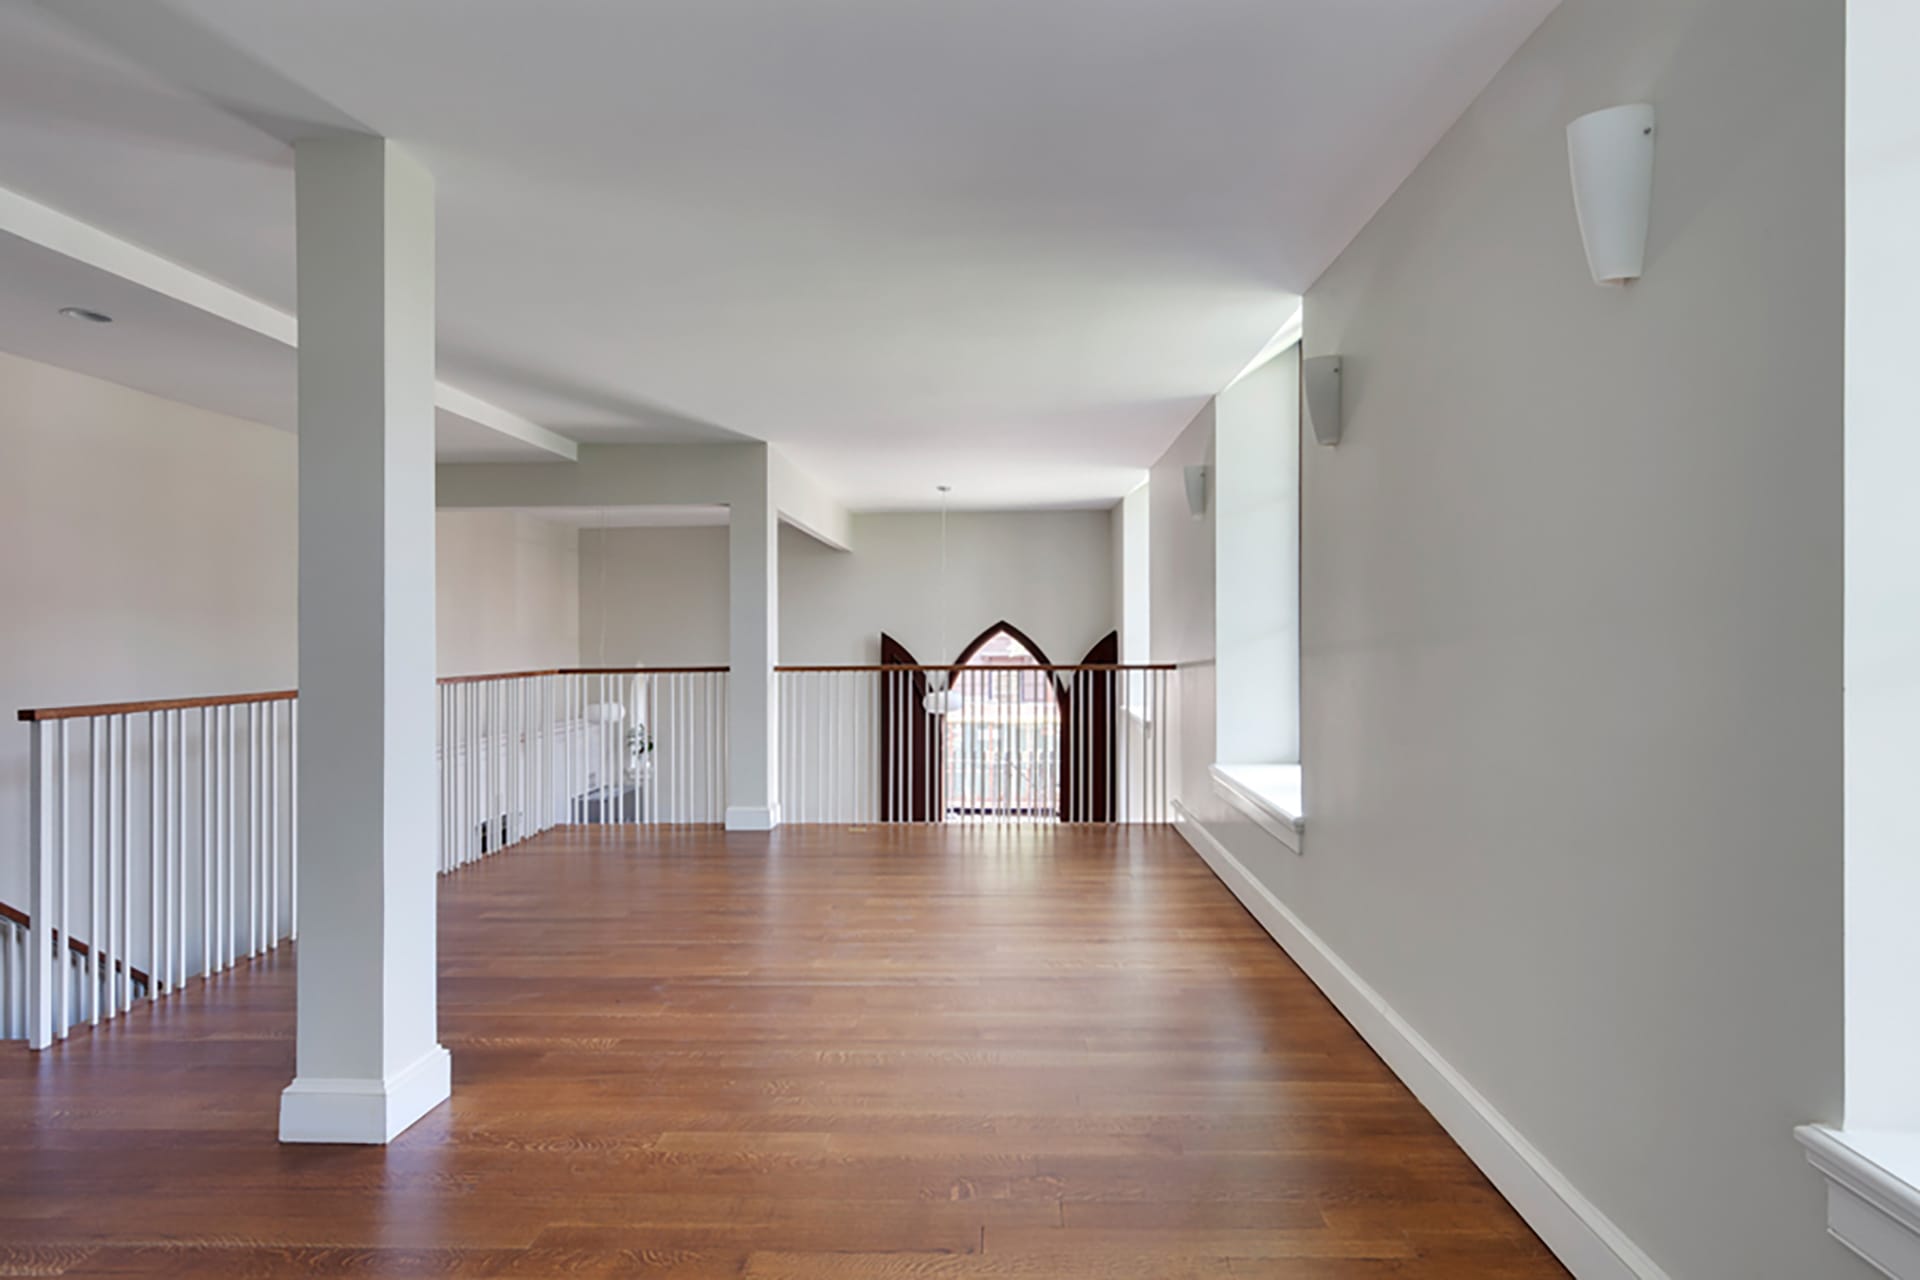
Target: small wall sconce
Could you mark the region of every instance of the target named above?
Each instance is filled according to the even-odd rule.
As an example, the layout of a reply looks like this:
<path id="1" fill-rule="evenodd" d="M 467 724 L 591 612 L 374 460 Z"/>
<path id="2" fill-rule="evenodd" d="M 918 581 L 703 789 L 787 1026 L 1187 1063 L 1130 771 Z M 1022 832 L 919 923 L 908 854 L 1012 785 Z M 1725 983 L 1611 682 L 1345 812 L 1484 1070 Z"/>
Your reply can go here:
<path id="1" fill-rule="evenodd" d="M 1650 219 L 1655 143 L 1655 108 L 1645 103 L 1604 109 L 1581 117 L 1567 127 L 1575 207 L 1592 276 L 1597 284 L 1620 285 L 1642 277 Z"/>
<path id="2" fill-rule="evenodd" d="M 1303 397 L 1308 420 L 1315 440 L 1322 446 L 1336 446 L 1341 440 L 1343 406 L 1342 397 L 1343 360 L 1338 356 L 1323 356 L 1304 359 L 1301 369 Z"/>
<path id="3" fill-rule="evenodd" d="M 1184 469 L 1185 491 L 1190 513 L 1193 519 L 1199 520 L 1204 516 L 1207 506 L 1208 474 L 1209 468 L 1203 464 L 1189 464 Z"/>

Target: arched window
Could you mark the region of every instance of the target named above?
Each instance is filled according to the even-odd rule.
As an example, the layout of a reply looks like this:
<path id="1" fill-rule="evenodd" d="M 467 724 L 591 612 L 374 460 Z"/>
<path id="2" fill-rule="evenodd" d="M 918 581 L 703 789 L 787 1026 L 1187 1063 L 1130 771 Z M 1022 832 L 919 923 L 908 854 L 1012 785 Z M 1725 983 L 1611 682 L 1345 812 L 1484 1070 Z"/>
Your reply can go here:
<path id="1" fill-rule="evenodd" d="M 912 653 L 886 632 L 880 636 L 882 663 L 897 670 L 879 687 L 877 737 L 882 821 L 1109 822 L 1124 808 L 1116 725 L 1121 689 L 1112 665 L 1118 662 L 1118 633 L 1108 632 L 1073 669 L 1054 667 L 1044 651 L 1014 625 L 1001 620 L 975 638 L 947 666 L 921 667 Z M 928 707 L 929 695 L 951 691 L 952 705 Z"/>
<path id="2" fill-rule="evenodd" d="M 946 716 L 943 789 L 945 821 L 1056 821 L 1059 810 L 1062 712 L 1059 688 L 1043 655 L 1017 630 L 1002 622 L 985 632 L 959 654 L 953 678 L 958 705 Z"/>

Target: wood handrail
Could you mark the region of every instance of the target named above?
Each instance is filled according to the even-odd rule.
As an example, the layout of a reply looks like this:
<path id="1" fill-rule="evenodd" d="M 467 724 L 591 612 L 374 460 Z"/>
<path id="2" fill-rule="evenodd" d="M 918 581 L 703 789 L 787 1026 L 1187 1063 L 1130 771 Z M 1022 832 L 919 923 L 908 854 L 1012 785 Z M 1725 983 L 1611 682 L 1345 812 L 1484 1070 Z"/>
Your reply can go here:
<path id="1" fill-rule="evenodd" d="M 562 675 L 670 675 L 725 674 L 730 672 L 729 666 L 686 666 L 682 667 L 587 667 L 557 668 L 439 677 L 436 683 L 447 685 L 522 678 L 531 678 Z"/>
<path id="2" fill-rule="evenodd" d="M 30 722 L 262 703 L 297 699 L 298 690 L 290 689 L 263 692 L 168 699 L 117 702 L 57 707 L 23 708 L 16 713 L 19 721 Z M 436 683 L 442 685 L 560 675 L 668 675 L 725 674 L 731 670 L 726 666 L 697 666 L 693 667 L 591 667 L 557 668 L 444 677 L 438 677 Z"/>
<path id="3" fill-rule="evenodd" d="M 297 698 L 297 690 L 280 690 L 265 692 L 172 699 L 121 702 L 61 707 L 20 709 L 18 719 L 23 722 L 39 722 L 66 719 L 285 701 Z"/>
<path id="4" fill-rule="evenodd" d="M 581 667 L 562 669 L 558 674 L 569 675 L 626 674 L 730 674 L 730 665 L 712 666 L 652 667 Z"/>
<path id="5" fill-rule="evenodd" d="M 278 690 L 252 693 L 20 709 L 16 717 L 23 723 L 296 700 L 298 690 Z M 1180 664 L 1156 663 L 1148 664 L 1038 664 L 1001 667 L 948 664 L 781 665 L 774 668 L 776 673 L 876 672 L 893 671 L 925 673 L 966 670 L 1010 670 L 1056 672 L 1117 672 L 1177 670 Z M 439 677 L 435 683 L 445 685 L 564 675 L 681 675 L 730 674 L 729 665 L 669 667 L 571 667 Z"/>
<path id="6" fill-rule="evenodd" d="M 9 920 L 24 929 L 31 929 L 31 918 L 29 914 L 4 902 L 0 902 L 0 917 Z M 116 971 L 127 970 L 135 981 L 145 984 L 151 992 L 153 986 L 150 976 L 139 968 L 126 966 L 124 961 L 116 960 L 113 965 Z M 71 952 L 84 957 L 91 954 L 88 944 L 70 937 L 66 941 Z M 52 933 L 56 943 L 60 936 L 60 931 L 56 929 Z"/>
<path id="7" fill-rule="evenodd" d="M 1177 669 L 1175 664 L 1023 664 L 1013 665 L 971 664 L 890 664 L 844 665 L 783 665 L 774 667 L 776 673 L 885 672 L 891 671 L 928 673 L 966 671 L 1015 672 L 1096 672 L 1169 671 Z"/>

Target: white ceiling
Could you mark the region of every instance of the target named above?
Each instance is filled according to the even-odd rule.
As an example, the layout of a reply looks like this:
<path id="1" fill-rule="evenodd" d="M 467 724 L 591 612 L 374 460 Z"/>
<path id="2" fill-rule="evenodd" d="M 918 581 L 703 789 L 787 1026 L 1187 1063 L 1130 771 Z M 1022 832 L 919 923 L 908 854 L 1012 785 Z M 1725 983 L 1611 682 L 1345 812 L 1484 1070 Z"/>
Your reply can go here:
<path id="1" fill-rule="evenodd" d="M 1084 503 L 1120 497 L 1199 407 L 1261 348 L 1310 284 L 1553 5 L 1554 0 L 993 0 L 914 5 L 892 0 L 407 0 L 0 0 L 0 183 L 283 309 L 294 308 L 290 138 L 319 127 L 368 129 L 401 140 L 438 180 L 441 376 L 509 411 L 581 441 L 761 438 L 777 443 L 854 508 L 924 506 L 936 482 L 954 484 L 956 505 Z M 184 382 L 241 400 L 268 394 L 250 347 L 178 336 L 165 362 Z M 39 344 L 56 361 L 97 336 L 72 327 Z M 0 244 L 0 293 L 14 290 L 10 245 Z"/>

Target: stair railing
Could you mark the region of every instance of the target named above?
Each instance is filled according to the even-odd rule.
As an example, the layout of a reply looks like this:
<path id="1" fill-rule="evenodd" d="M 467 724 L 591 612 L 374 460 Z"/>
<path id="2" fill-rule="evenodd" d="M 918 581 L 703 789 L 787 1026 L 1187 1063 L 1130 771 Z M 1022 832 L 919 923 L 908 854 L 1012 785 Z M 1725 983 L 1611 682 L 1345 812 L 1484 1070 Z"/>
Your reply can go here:
<path id="1" fill-rule="evenodd" d="M 24 909 L 0 906 L 0 1038 L 24 1038 L 36 1050 L 127 1012 L 137 1000 L 168 997 L 195 977 L 210 977 L 295 938 L 298 894 L 298 695 L 286 691 L 22 710 L 30 746 L 28 900 Z M 718 823 L 724 815 L 727 707 L 726 667 L 661 669 L 561 669 L 447 678 L 438 681 L 439 871 L 445 875 L 562 824 Z"/>

